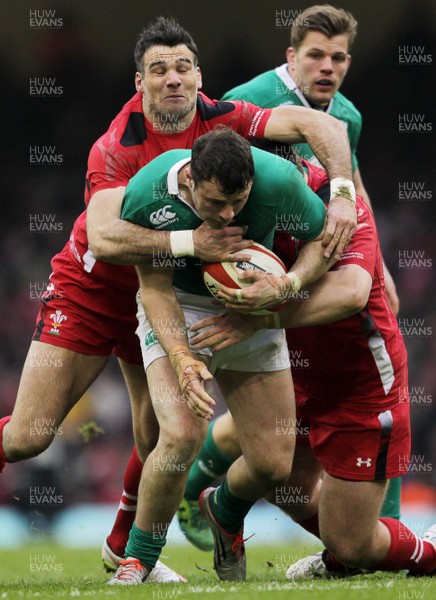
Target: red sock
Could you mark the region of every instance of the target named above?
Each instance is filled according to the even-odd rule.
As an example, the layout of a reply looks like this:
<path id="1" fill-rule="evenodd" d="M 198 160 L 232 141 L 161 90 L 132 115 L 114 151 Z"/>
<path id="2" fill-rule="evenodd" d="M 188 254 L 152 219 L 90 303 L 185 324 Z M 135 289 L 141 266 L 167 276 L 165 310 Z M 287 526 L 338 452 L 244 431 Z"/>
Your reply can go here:
<path id="1" fill-rule="evenodd" d="M 3 437 L 3 429 L 6 424 L 10 421 L 11 417 L 12 416 L 7 416 L 0 419 L 0 473 L 2 472 L 5 466 L 8 461 L 6 455 L 4 454 L 3 447 L 2 439 Z"/>
<path id="2" fill-rule="evenodd" d="M 427 574 L 436 571 L 436 549 L 433 544 L 418 537 L 409 529 L 396 519 L 390 518 L 381 518 L 380 521 L 388 528 L 391 538 L 390 546 L 386 556 L 375 568 L 379 570 L 393 571 L 407 569 L 412 573 L 417 574 Z"/>
<path id="3" fill-rule="evenodd" d="M 299 521 L 295 522 L 307 531 L 315 536 L 320 539 L 319 523 L 318 516 L 318 512 L 316 514 L 309 518 Z"/>
<path id="4" fill-rule="evenodd" d="M 124 476 L 124 488 L 114 525 L 110 534 L 107 539 L 107 542 L 114 553 L 123 558 L 130 531 L 136 515 L 138 489 L 142 471 L 143 465 L 138 456 L 136 447 L 135 445 L 127 465 Z"/>

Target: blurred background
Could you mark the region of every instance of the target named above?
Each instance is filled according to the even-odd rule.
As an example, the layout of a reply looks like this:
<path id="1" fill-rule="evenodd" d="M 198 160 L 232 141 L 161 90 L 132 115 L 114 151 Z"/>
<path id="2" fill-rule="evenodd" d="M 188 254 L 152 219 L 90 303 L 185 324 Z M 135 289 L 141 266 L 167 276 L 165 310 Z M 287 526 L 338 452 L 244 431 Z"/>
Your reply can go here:
<path id="1" fill-rule="evenodd" d="M 316 2 L 276 0 L 164 1 L 157 3 L 128 0 L 49 1 L 45 2 L 2 0 L 0 24 L 0 97 L 3 138 L 1 153 L 3 195 L 0 244 L 1 261 L 0 328 L 3 350 L 0 357 L 0 416 L 11 413 L 22 367 L 34 328 L 39 301 L 50 275 L 50 259 L 67 242 L 73 221 L 83 209 L 83 188 L 89 149 L 134 92 L 133 48 L 141 28 L 160 14 L 176 17 L 198 42 L 205 94 L 218 99 L 226 90 L 284 62 L 292 16 Z M 422 509 L 435 516 L 436 461 L 435 274 L 435 133 L 435 58 L 436 4 L 433 0 L 344 0 L 333 4 L 350 10 L 359 23 L 359 34 L 352 50 L 353 63 L 341 90 L 363 114 L 363 130 L 358 152 L 360 169 L 374 206 L 385 259 L 395 279 L 401 303 L 399 319 L 409 353 L 413 445 L 411 466 L 405 479 L 403 512 L 411 511 L 411 521 Z M 67 514 L 72 518 L 79 543 L 95 542 L 92 531 L 101 538 L 108 532 L 122 488 L 122 476 L 132 443 L 129 402 L 121 376 L 115 360 L 72 412 L 51 448 L 38 458 L 8 467 L 0 479 L 0 547 L 27 541 L 29 535 L 46 535 L 61 529 Z M 87 443 L 77 429 L 80 425 L 94 421 L 102 432 Z M 35 487 L 53 497 L 51 502 L 34 504 Z M 84 534 L 86 520 L 99 524 Z M 85 504 L 88 512 L 71 512 Z M 72 541 L 71 528 L 66 535 Z"/>

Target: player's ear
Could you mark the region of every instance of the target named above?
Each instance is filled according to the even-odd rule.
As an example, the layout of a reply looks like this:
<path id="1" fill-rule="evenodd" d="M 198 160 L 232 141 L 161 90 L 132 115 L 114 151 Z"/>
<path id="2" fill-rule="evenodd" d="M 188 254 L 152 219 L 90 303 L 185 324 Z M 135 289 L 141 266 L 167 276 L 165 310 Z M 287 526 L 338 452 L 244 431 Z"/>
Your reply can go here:
<path id="1" fill-rule="evenodd" d="M 137 72 L 135 74 L 135 87 L 137 92 L 143 92 L 142 77 L 141 73 Z"/>
<path id="2" fill-rule="evenodd" d="M 197 79 L 197 85 L 198 89 L 201 89 L 202 87 L 202 75 L 201 70 L 199 66 L 196 67 Z"/>
<path id="3" fill-rule="evenodd" d="M 288 47 L 286 51 L 286 58 L 289 68 L 291 69 L 295 68 L 295 59 L 296 55 L 295 51 L 293 47 Z"/>

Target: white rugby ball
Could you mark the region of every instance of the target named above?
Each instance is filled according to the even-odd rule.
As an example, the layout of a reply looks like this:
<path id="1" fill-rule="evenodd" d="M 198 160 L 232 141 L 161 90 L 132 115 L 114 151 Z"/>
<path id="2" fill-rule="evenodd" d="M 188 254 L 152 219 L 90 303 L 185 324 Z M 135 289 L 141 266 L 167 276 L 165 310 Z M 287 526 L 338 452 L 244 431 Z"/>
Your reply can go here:
<path id="1" fill-rule="evenodd" d="M 255 243 L 244 251 L 251 256 L 250 260 L 233 262 L 219 262 L 215 263 L 207 262 L 203 262 L 202 267 L 203 279 L 208 290 L 218 301 L 224 302 L 217 295 L 222 285 L 235 289 L 242 289 L 252 284 L 238 278 L 240 275 L 248 271 L 258 271 L 272 274 L 276 276 L 281 276 L 285 275 L 287 271 L 285 265 L 275 253 L 258 243 Z M 273 308 L 255 311 L 251 314 L 266 314 L 270 312 L 279 310 L 283 303 Z"/>

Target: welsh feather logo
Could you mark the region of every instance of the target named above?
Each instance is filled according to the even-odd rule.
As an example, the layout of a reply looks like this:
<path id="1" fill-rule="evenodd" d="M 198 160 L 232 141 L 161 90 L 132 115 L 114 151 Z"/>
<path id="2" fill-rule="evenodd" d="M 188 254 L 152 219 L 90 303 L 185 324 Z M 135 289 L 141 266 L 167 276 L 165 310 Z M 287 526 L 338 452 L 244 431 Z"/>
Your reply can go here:
<path id="1" fill-rule="evenodd" d="M 170 221 L 176 217 L 176 213 L 172 212 L 172 208 L 171 205 L 167 205 L 152 213 L 151 212 L 150 219 L 151 223 L 156 226 L 162 225 L 166 225 Z"/>
<path id="2" fill-rule="evenodd" d="M 50 317 L 52 320 L 52 326 L 48 333 L 54 335 L 60 335 L 60 331 L 59 329 L 62 323 L 68 319 L 68 317 L 67 316 L 63 314 L 61 310 L 56 310 L 56 312 L 51 314 Z"/>

